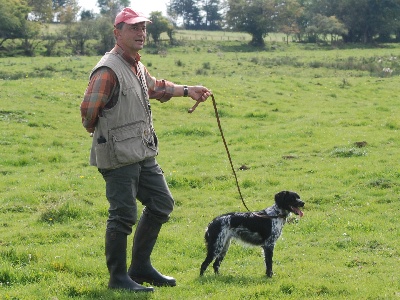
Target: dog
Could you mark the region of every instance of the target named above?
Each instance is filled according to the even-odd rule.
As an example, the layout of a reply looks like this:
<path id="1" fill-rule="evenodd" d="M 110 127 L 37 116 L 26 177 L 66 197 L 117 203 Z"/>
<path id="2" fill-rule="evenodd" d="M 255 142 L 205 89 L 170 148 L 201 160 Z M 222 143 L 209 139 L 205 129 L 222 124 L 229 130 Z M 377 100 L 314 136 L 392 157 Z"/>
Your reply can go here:
<path id="1" fill-rule="evenodd" d="M 277 241 L 281 234 L 284 225 L 289 214 L 293 213 L 302 217 L 304 213 L 298 208 L 304 206 L 305 204 L 297 193 L 290 191 L 281 191 L 275 195 L 275 204 L 261 211 L 253 212 L 234 212 L 221 215 L 215 218 L 208 224 L 205 234 L 205 240 L 207 251 L 207 255 L 200 269 L 200 276 L 202 276 L 211 262 L 215 259 L 213 266 L 215 274 L 219 273 L 220 265 L 228 250 L 232 238 L 254 246 L 260 246 L 263 248 L 265 261 L 266 273 L 267 277 L 272 277 L 273 273 L 272 268 L 272 260 L 274 248 Z"/>

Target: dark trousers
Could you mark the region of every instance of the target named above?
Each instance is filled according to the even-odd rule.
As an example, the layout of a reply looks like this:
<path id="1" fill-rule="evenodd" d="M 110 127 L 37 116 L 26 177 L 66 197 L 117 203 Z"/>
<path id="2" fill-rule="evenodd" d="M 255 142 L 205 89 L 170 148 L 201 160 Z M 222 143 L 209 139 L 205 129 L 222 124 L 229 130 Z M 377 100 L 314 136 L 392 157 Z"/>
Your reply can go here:
<path id="1" fill-rule="evenodd" d="M 168 187 L 162 171 L 155 158 L 151 158 L 137 163 L 110 170 L 103 169 L 99 169 L 106 183 L 106 196 L 109 202 L 109 214 L 107 222 L 107 231 L 115 231 L 122 232 L 129 235 L 132 231 L 132 227 L 137 221 L 137 207 L 136 198 L 145 206 L 143 213 L 155 221 L 162 224 L 167 222 L 174 206 L 174 200 Z"/>

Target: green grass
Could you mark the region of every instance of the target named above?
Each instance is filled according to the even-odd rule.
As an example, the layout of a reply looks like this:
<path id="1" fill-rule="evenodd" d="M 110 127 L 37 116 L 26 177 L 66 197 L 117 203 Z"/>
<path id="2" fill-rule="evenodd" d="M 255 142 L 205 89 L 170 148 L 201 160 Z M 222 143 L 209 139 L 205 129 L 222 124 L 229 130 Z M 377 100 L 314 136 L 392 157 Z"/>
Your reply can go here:
<path id="1" fill-rule="evenodd" d="M 158 158 L 177 203 L 170 221 L 163 227 L 152 260 L 159 270 L 176 278 L 179 285 L 174 288 L 157 288 L 154 294 L 146 296 L 107 290 L 107 273 L 104 254 L 104 233 L 107 210 L 103 181 L 96 169 L 87 165 L 91 139 L 81 126 L 79 108 L 90 71 L 100 57 L 6 58 L 0 59 L 0 244 L 0 299 L 400 299 L 399 264 L 399 133 L 398 60 L 400 49 L 397 45 L 366 49 L 342 49 L 304 45 L 268 44 L 266 50 L 250 50 L 239 42 L 187 41 L 185 47 L 168 48 L 166 56 L 154 55 L 152 47 L 142 51 L 142 59 L 153 76 L 191 85 L 202 84 L 212 89 L 216 99 L 221 121 L 245 200 L 250 209 L 257 210 L 272 204 L 274 193 L 286 189 L 297 191 L 306 203 L 305 216 L 286 225 L 274 255 L 274 278 L 265 278 L 261 249 L 233 244 L 221 268 L 221 276 L 214 276 L 210 268 L 201 279 L 198 275 L 200 265 L 205 257 L 203 238 L 204 228 L 213 217 L 224 212 L 243 210 L 216 122 L 211 101 L 201 104 L 192 115 L 186 111 L 195 103 L 182 97 L 163 104 L 153 101 L 154 121 L 160 141 L 160 154 Z M 383 67 L 394 68 L 393 76 L 387 76 L 381 71 Z M 245 171 L 237 170 L 243 164 L 251 168 Z"/>

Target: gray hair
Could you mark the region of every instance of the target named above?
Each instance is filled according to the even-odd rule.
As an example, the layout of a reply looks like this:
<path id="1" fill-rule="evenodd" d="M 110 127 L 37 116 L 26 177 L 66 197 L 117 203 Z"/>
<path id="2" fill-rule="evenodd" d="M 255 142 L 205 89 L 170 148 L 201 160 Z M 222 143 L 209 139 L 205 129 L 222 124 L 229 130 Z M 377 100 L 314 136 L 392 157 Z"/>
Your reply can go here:
<path id="1" fill-rule="evenodd" d="M 114 26 L 115 28 L 116 29 L 121 30 L 125 23 L 126 22 L 121 22 Z M 114 37 L 115 43 L 117 41 L 117 37 L 115 35 Z"/>
<path id="2" fill-rule="evenodd" d="M 115 28 L 121 30 L 123 26 L 125 23 L 126 22 L 122 22 L 118 23 L 116 26 L 115 24 Z"/>

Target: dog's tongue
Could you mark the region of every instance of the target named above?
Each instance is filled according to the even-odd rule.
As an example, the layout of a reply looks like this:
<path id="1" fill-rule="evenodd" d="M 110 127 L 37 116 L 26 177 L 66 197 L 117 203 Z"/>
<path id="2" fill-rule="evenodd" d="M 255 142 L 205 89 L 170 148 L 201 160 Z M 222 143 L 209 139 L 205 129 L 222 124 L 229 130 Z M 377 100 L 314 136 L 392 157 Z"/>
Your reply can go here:
<path id="1" fill-rule="evenodd" d="M 291 207 L 293 211 L 299 215 L 301 217 L 303 217 L 304 213 L 299 209 L 295 207 Z"/>

